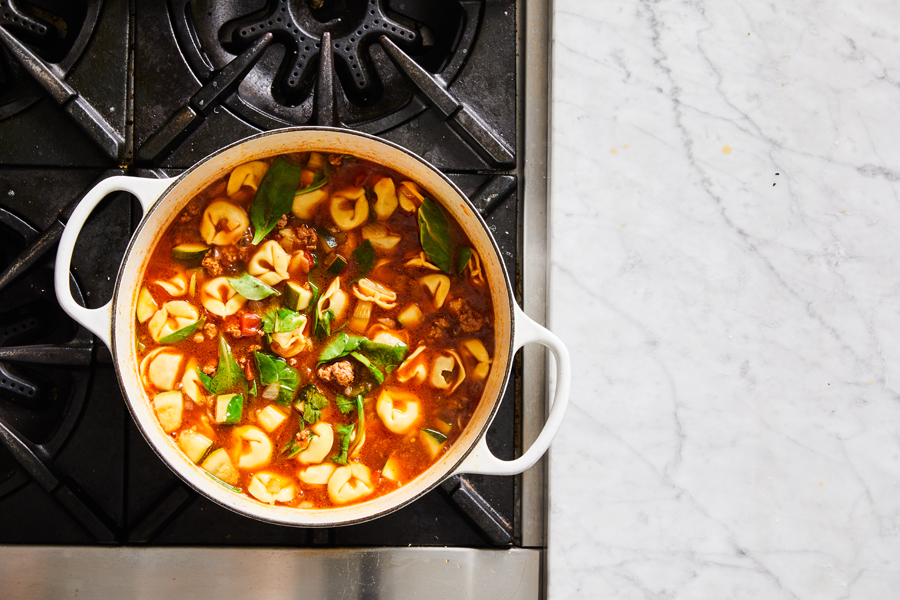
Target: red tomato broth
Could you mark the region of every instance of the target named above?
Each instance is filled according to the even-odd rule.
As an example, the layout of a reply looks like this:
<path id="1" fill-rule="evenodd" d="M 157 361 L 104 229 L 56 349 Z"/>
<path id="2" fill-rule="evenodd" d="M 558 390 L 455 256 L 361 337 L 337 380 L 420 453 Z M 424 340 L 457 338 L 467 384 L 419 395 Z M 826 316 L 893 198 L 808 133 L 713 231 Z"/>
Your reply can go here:
<path id="1" fill-rule="evenodd" d="M 364 337 L 380 319 L 392 319 L 397 329 L 384 328 L 407 340 L 408 358 L 421 344 L 427 346 L 426 376 L 423 381 L 399 382 L 396 371 L 387 372 L 381 386 L 352 359 L 356 379 L 366 382 L 372 389 L 364 393 L 365 441 L 356 456 L 347 460 L 368 466 L 372 492 L 347 504 L 363 502 L 385 494 L 414 479 L 442 456 L 461 434 L 482 397 L 485 380 L 472 377 L 474 360 L 460 349 L 463 340 L 477 339 L 493 359 L 493 316 L 487 283 L 473 284 L 472 261 L 461 275 L 451 268 L 449 292 L 441 309 L 435 307 L 432 294 L 416 280 L 435 271 L 403 264 L 422 253 L 416 209 L 408 213 L 398 206 L 387 220 L 378 221 L 401 240 L 393 250 L 375 252 L 375 265 L 366 277 L 397 293 L 395 308 L 385 309 L 373 304 L 366 332 L 350 331 L 348 325 L 358 300 L 351 291 L 351 282 L 361 275 L 351 253 L 363 242 L 360 232 L 365 223 L 375 222 L 373 185 L 383 177 L 392 177 L 399 199 L 401 182 L 409 180 L 384 167 L 352 157 L 343 157 L 323 188 L 329 193 L 307 220 L 288 213 L 286 228 L 276 228 L 227 268 L 224 276 L 237 277 L 246 272 L 247 263 L 264 243 L 274 239 L 284 247 L 282 231 L 308 225 L 319 232 L 314 255 L 319 264 L 306 273 L 302 268 L 291 271 L 288 279 L 272 286 L 283 295 L 247 302 L 233 314 L 222 318 L 206 309 L 200 301 L 202 286 L 213 278 L 207 268 L 174 259 L 173 247 L 186 243 L 209 245 L 199 232 L 199 222 L 209 204 L 224 198 L 249 214 L 255 191 L 246 184 L 230 197 L 225 193 L 230 173 L 196 195 L 159 240 L 142 281 L 159 308 L 169 301 L 187 300 L 205 320 L 204 325 L 185 340 L 165 345 L 183 354 L 182 372 L 188 357 L 196 358 L 200 369 L 218 368 L 219 336 L 223 336 L 245 374 L 248 389 L 260 375 L 252 354 L 254 350 L 273 355 L 265 334 L 256 335 L 258 316 L 282 304 L 286 283 L 313 284 L 323 293 L 332 279 L 326 268 L 335 253 L 350 263 L 338 276 L 349 301 L 340 320 L 333 324 L 332 335 L 316 341 L 308 318 L 303 331 L 312 341 L 312 346 L 285 360 L 299 373 L 300 389 L 312 382 L 329 399 L 320 419 L 331 424 L 335 435 L 331 450 L 322 462 L 340 466 L 331 460 L 341 449 L 337 428 L 357 422 L 356 409 L 342 415 L 335 402 L 340 391 L 318 375 L 318 358 L 340 328 L 349 335 Z M 181 425 L 169 434 L 177 439 L 184 430 L 197 431 L 213 441 L 205 456 L 224 447 L 234 465 L 242 446 L 234 440 L 235 428 L 246 425 L 258 426 L 258 411 L 273 403 L 286 417 L 279 427 L 267 434 L 274 448 L 269 463 L 258 468 L 239 470 L 235 485 L 245 492 L 257 472 L 273 473 L 291 479 L 297 495 L 281 505 L 322 508 L 340 505 L 330 498 L 325 485 L 302 483 L 297 474 L 307 466 L 283 453 L 299 431 L 313 427 L 296 409 L 263 399 L 258 381 L 256 396 L 245 393 L 241 422 L 231 425 L 215 423 L 215 397 L 200 389 L 207 402 L 195 403 L 184 392 Z M 413 393 L 419 400 L 419 416 L 413 427 L 401 434 L 390 432 L 376 411 L 377 400 L 384 389 Z M 334 193 L 349 187 L 364 187 L 370 212 L 364 223 L 347 231 L 338 230 L 328 208 Z M 453 393 L 431 385 L 434 358 L 451 350 L 462 357 L 467 376 Z M 464 299 L 470 308 L 484 323 L 477 331 L 461 331 L 461 321 L 448 308 L 454 299 Z M 194 294 L 173 295 L 154 282 L 171 279 L 180 273 L 196 277 Z M 136 330 L 140 361 L 159 346 L 143 322 Z M 421 438 L 425 428 L 446 434 L 447 440 L 437 455 L 431 456 Z M 406 328 L 396 322 L 398 314 L 412 303 L 424 313 L 420 324 Z M 474 247 L 447 211 L 452 247 Z M 397 482 L 381 475 L 389 457 L 394 457 Z M 291 163 L 306 165 L 309 152 L 284 156 Z M 324 230 L 332 234 L 337 245 L 330 249 L 321 234 Z M 228 252 L 230 247 L 211 246 L 208 254 Z M 151 400 L 160 391 L 144 382 Z M 203 327 L 214 324 L 217 334 L 209 336 Z M 181 375 L 175 389 L 182 390 Z M 244 236 L 253 233 L 252 222 Z"/>

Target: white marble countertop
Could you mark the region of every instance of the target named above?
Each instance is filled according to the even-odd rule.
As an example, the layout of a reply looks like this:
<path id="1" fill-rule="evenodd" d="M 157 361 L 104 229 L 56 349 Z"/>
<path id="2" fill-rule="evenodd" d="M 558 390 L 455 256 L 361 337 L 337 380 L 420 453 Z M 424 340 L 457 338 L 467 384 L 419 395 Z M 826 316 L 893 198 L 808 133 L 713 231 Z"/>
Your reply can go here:
<path id="1" fill-rule="evenodd" d="M 787 2 L 687 0 L 617 2 L 555 0 L 553 32 L 550 325 L 568 344 L 574 363 L 573 396 L 563 425 L 550 451 L 549 589 L 551 598 L 766 598 L 900 598 L 900 113 L 900 4 L 890 0 L 853 3 L 836 0 Z"/>

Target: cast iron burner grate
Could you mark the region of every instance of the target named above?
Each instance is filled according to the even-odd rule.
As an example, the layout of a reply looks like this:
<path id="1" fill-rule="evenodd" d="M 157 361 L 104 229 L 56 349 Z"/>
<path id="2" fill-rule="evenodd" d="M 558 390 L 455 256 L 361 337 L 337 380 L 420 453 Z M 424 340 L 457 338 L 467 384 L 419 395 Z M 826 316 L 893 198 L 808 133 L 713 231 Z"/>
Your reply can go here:
<path id="1" fill-rule="evenodd" d="M 385 0 L 273 0 L 260 9 L 260 3 L 245 0 L 226 5 L 192 0 L 169 0 L 171 19 L 178 43 L 196 76 L 203 82 L 264 35 L 271 32 L 274 41 L 225 105 L 262 129 L 316 123 L 314 106 L 323 35 L 329 32 L 334 59 L 336 108 L 339 122 L 347 126 L 366 124 L 365 131 L 378 134 L 424 111 L 427 105 L 417 97 L 417 87 L 401 72 L 379 43 L 383 37 L 392 41 L 429 73 L 440 73 L 445 82 L 452 80 L 461 68 L 474 39 L 481 12 L 480 2 L 461 2 L 457 0 L 405 0 L 402 4 Z"/>
<path id="2" fill-rule="evenodd" d="M 52 64 L 60 76 L 65 76 L 81 56 L 95 28 L 102 1 L 50 0 L 0 0 L 0 25 L 25 43 L 45 61 Z M 46 95 L 27 72 L 0 46 L 0 121 L 22 111 Z"/>
<path id="3" fill-rule="evenodd" d="M 86 330 L 74 324 L 56 303 L 54 295 L 52 262 L 45 260 L 0 291 L 0 424 L 12 430 L 29 443 L 36 456 L 48 462 L 60 450 L 79 417 L 90 377 L 89 370 L 76 368 L 90 365 L 93 338 Z M 0 208 L 0 265 L 5 266 L 37 232 L 13 214 Z M 0 445 L 0 497 L 10 493 L 29 480 L 30 476 L 6 447 Z M 73 279 L 73 294 L 81 302 L 81 295 Z"/>

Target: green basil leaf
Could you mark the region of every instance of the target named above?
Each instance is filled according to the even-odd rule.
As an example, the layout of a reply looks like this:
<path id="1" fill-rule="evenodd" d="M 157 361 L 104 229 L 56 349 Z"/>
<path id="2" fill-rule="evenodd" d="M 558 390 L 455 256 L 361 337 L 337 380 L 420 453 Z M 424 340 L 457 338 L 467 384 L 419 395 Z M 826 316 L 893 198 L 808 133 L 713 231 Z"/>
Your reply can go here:
<path id="1" fill-rule="evenodd" d="M 384 374 L 366 357 L 358 352 L 354 351 L 349 354 L 356 359 L 368 369 L 376 380 L 380 386 L 384 380 Z"/>
<path id="2" fill-rule="evenodd" d="M 257 278 L 245 273 L 240 278 L 227 278 L 229 283 L 240 295 L 249 300 L 262 300 L 274 294 L 280 297 L 280 292 L 269 286 Z"/>
<path id="3" fill-rule="evenodd" d="M 165 344 L 170 344 L 182 341 L 194 333 L 201 324 L 203 320 L 202 318 L 190 324 L 167 335 L 160 338 L 159 342 Z"/>
<path id="4" fill-rule="evenodd" d="M 335 313 L 330 308 L 321 317 L 316 319 L 314 330 L 314 336 L 318 339 L 322 339 L 331 335 L 331 325 L 335 318 Z"/>
<path id="5" fill-rule="evenodd" d="M 310 424 L 315 423 L 321 419 L 321 409 L 325 408 L 328 404 L 328 399 L 318 388 L 315 384 L 309 384 L 300 391 L 295 406 L 302 402 L 304 405 L 303 420 Z"/>
<path id="6" fill-rule="evenodd" d="M 275 333 L 284 333 L 291 332 L 305 324 L 306 317 L 302 314 L 288 309 L 278 309 L 278 322 L 275 329 Z"/>
<path id="7" fill-rule="evenodd" d="M 265 354 L 258 352 L 254 352 L 255 357 L 259 372 L 260 384 L 263 386 L 267 386 L 278 381 L 279 377 L 278 376 L 279 370 L 275 360 L 271 357 Z"/>
<path id="8" fill-rule="evenodd" d="M 257 386 L 255 379 L 251 388 L 249 392 L 249 394 L 255 397 L 258 393 Z"/>
<path id="9" fill-rule="evenodd" d="M 460 255 L 458 265 L 458 274 L 462 274 L 466 266 L 471 258 L 473 251 L 467 247 L 463 247 L 460 251 Z"/>
<path id="10" fill-rule="evenodd" d="M 246 380 L 242 369 L 235 359 L 231 350 L 223 336 L 219 337 L 219 363 L 216 373 L 207 388 L 210 393 L 214 395 L 224 393 L 242 383 L 246 386 Z"/>
<path id="11" fill-rule="evenodd" d="M 329 175 L 321 170 L 315 173 L 313 183 L 309 186 L 294 193 L 295 197 L 306 194 L 321 188 L 329 181 Z"/>
<path id="12" fill-rule="evenodd" d="M 358 348 L 365 338 L 352 336 L 349 336 L 345 333 L 341 333 L 324 349 L 319 358 L 318 364 L 320 364 L 345 356 L 354 350 Z"/>
<path id="13" fill-rule="evenodd" d="M 273 309 L 265 312 L 261 316 L 261 322 L 262 328 L 265 333 L 270 334 L 275 332 L 277 317 L 277 310 Z"/>
<path id="14" fill-rule="evenodd" d="M 371 341 L 363 337 L 359 349 L 376 364 L 381 366 L 401 363 L 406 357 L 409 349 L 407 345 L 401 342 L 396 345 L 384 344 Z"/>
<path id="15" fill-rule="evenodd" d="M 375 258 L 375 253 L 371 242 L 367 239 L 355 249 L 352 253 L 356 270 L 356 275 L 352 282 L 358 281 L 366 276 L 371 270 L 374 264 Z"/>
<path id="16" fill-rule="evenodd" d="M 286 458 L 289 459 L 294 457 L 301 452 L 305 448 L 292 440 L 281 452 L 281 454 L 286 454 Z"/>
<path id="17" fill-rule="evenodd" d="M 348 424 L 337 429 L 338 436 L 341 436 L 341 451 L 338 456 L 331 458 L 336 464 L 347 465 L 347 456 L 351 438 L 356 425 L 354 424 Z"/>
<path id="18" fill-rule="evenodd" d="M 196 367 L 195 370 L 201 382 L 205 389 L 209 392 L 212 386 L 212 378 L 208 375 L 202 371 L 201 371 L 199 367 Z"/>
<path id="19" fill-rule="evenodd" d="M 347 398 L 343 396 L 339 395 L 336 398 L 336 404 L 341 413 L 346 414 L 353 410 L 356 406 L 355 399 Z"/>
<path id="20" fill-rule="evenodd" d="M 418 211 L 418 222 L 420 233 L 420 241 L 422 248 L 432 263 L 448 274 L 451 272 L 451 244 L 449 224 L 446 216 L 441 208 L 429 198 L 425 198 Z"/>
<path id="21" fill-rule="evenodd" d="M 250 215 L 254 230 L 253 245 L 259 244 L 275 227 L 280 218 L 288 212 L 292 207 L 294 195 L 300 183 L 302 168 L 291 164 L 279 157 L 272 164 L 263 177 L 257 190 L 250 211 Z"/>
<path id="22" fill-rule="evenodd" d="M 277 382 L 279 386 L 279 394 L 275 401 L 284 406 L 290 404 L 299 386 L 299 372 L 282 359 L 258 352 L 254 352 L 260 376 L 260 384 L 266 386 Z"/>

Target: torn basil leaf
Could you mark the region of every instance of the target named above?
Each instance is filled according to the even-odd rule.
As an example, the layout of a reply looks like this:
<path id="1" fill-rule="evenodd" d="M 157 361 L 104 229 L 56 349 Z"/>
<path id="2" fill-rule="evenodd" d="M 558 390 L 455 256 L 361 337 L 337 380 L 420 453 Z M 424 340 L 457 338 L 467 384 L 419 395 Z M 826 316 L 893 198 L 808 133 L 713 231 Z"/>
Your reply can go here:
<path id="1" fill-rule="evenodd" d="M 284 308 L 279 308 L 265 312 L 261 317 L 263 331 L 268 334 L 277 333 L 285 333 L 293 331 L 304 324 L 305 317 L 303 314 Z"/>
<path id="2" fill-rule="evenodd" d="M 452 252 L 449 223 L 442 209 L 431 199 L 425 198 L 418 211 L 418 221 L 420 236 L 420 242 L 423 250 L 431 262 L 446 273 L 451 274 L 451 258 Z"/>
<path id="3" fill-rule="evenodd" d="M 279 391 L 276 401 L 282 405 L 289 405 L 293 399 L 295 393 L 299 386 L 299 372 L 282 359 L 258 352 L 254 353 L 259 372 L 261 386 L 267 386 L 273 383 L 278 383 Z"/>
<path id="4" fill-rule="evenodd" d="M 356 407 L 356 403 L 354 399 L 345 397 L 339 394 L 336 398 L 336 404 L 338 408 L 342 414 L 347 414 L 351 411 Z"/>
<path id="5" fill-rule="evenodd" d="M 203 317 L 194 322 L 167 335 L 160 338 L 159 342 L 165 344 L 170 344 L 179 342 L 184 340 L 194 333 L 202 323 Z"/>
<path id="6" fill-rule="evenodd" d="M 463 247 L 460 251 L 458 266 L 458 270 L 457 274 L 462 274 L 472 256 L 473 250 L 467 247 Z"/>
<path id="7" fill-rule="evenodd" d="M 340 454 L 332 459 L 336 464 L 347 465 L 347 456 L 350 443 L 353 432 L 356 426 L 355 424 L 348 424 L 337 429 L 337 433 L 341 438 L 341 450 Z"/>
<path id="8" fill-rule="evenodd" d="M 274 229 L 281 217 L 291 210 L 293 200 L 301 179 L 302 168 L 289 163 L 279 156 L 264 175 L 254 197 L 250 211 L 251 222 L 254 228 L 253 245 L 257 245 Z"/>
<path id="9" fill-rule="evenodd" d="M 219 363 L 215 374 L 210 381 L 208 386 L 204 383 L 210 393 L 214 395 L 226 392 L 236 387 L 240 384 L 246 387 L 246 379 L 243 371 L 235 359 L 230 347 L 225 340 L 223 336 L 219 336 Z"/>
<path id="10" fill-rule="evenodd" d="M 345 356 L 357 348 L 365 338 L 352 336 L 348 336 L 346 333 L 342 333 L 337 336 L 332 341 L 323 351 L 320 356 L 318 362 L 320 364 Z"/>
<path id="11" fill-rule="evenodd" d="M 328 404 L 328 399 L 318 388 L 315 384 L 309 384 L 299 391 L 298 402 L 304 402 L 303 420 L 310 424 L 315 423 L 321 419 L 321 409 L 325 408 Z"/>
<path id="12" fill-rule="evenodd" d="M 250 300 L 262 300 L 274 294 L 280 297 L 280 292 L 269 286 L 257 278 L 245 273 L 241 277 L 235 278 L 227 278 L 230 285 L 242 296 Z"/>
<path id="13" fill-rule="evenodd" d="M 373 364 L 367 357 L 356 351 L 354 351 L 349 354 L 366 367 L 377 381 L 379 385 L 383 383 L 384 379 L 384 375 L 378 367 Z"/>
<path id="14" fill-rule="evenodd" d="M 356 270 L 356 275 L 352 282 L 358 281 L 366 277 L 373 267 L 375 259 L 374 249 L 370 241 L 367 239 L 355 249 L 352 253 Z"/>
<path id="15" fill-rule="evenodd" d="M 303 195 L 321 188 L 329 181 L 329 175 L 324 172 L 324 170 L 320 170 L 315 173 L 312 184 L 307 187 L 297 191 L 294 193 L 294 197 Z"/>

